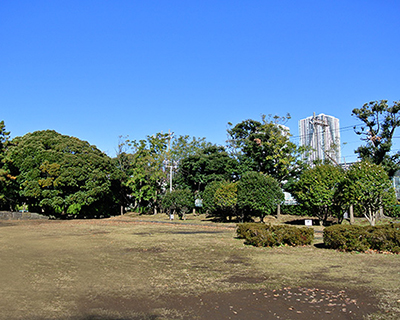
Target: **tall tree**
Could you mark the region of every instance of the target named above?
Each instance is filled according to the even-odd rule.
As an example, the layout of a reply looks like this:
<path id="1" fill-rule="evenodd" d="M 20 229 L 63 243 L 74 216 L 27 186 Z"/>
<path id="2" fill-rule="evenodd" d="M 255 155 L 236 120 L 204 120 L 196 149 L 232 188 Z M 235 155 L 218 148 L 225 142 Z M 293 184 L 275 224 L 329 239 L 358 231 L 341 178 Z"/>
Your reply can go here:
<path id="1" fill-rule="evenodd" d="M 346 173 L 345 178 L 342 184 L 342 192 L 344 197 L 348 203 L 351 203 L 360 208 L 365 217 L 373 227 L 379 219 L 381 210 L 390 209 L 396 202 L 395 192 L 391 182 L 384 168 L 380 165 L 373 164 L 367 161 L 355 162 Z"/>
<path id="2" fill-rule="evenodd" d="M 16 205 L 17 193 L 18 188 L 15 181 L 16 177 L 12 175 L 7 165 L 6 156 L 7 151 L 10 144 L 10 132 L 7 132 L 4 121 L 1 121 L 0 124 L 0 209 L 12 209 Z"/>
<path id="3" fill-rule="evenodd" d="M 338 187 L 343 180 L 344 172 L 341 167 L 330 164 L 319 164 L 311 168 L 306 170 L 301 174 L 300 178 L 292 187 L 292 191 L 298 203 L 302 204 L 304 208 L 308 209 L 311 215 L 318 217 L 322 224 L 326 224 L 327 219 L 332 216 L 336 217 L 340 220 L 343 216 L 342 207 L 342 199 L 338 191 Z"/>
<path id="4" fill-rule="evenodd" d="M 132 161 L 133 155 L 128 152 L 129 142 L 128 137 L 119 136 L 119 140 L 118 147 L 116 151 L 116 157 L 112 159 L 112 161 L 114 168 L 114 175 L 116 183 L 114 189 L 117 190 L 117 201 L 120 206 L 120 212 L 122 215 L 125 211 L 125 207 L 131 206 L 130 194 L 133 192 L 127 185 L 128 178 L 131 176 L 133 168 L 132 167 Z"/>
<path id="5" fill-rule="evenodd" d="M 20 195 L 30 205 L 30 209 L 38 210 L 48 215 L 61 216 L 86 216 L 95 217 L 106 216 L 115 213 L 114 198 L 112 187 L 112 173 L 113 169 L 110 158 L 95 147 L 86 142 L 73 137 L 63 135 L 51 130 L 29 133 L 22 137 L 18 137 L 12 140 L 13 145 L 9 149 L 7 159 L 17 173 L 17 181 L 20 187 Z"/>
<path id="6" fill-rule="evenodd" d="M 282 182 L 298 175 L 304 165 L 300 159 L 301 149 L 291 142 L 288 130 L 282 123 L 291 118 L 289 114 L 285 117 L 279 117 L 267 118 L 263 114 L 261 122 L 249 119 L 236 124 L 233 128 L 228 129 L 229 140 L 228 145 L 233 155 L 239 160 L 242 173 L 249 171 L 255 171 L 264 173 L 270 175 L 282 183 Z"/>
<path id="7" fill-rule="evenodd" d="M 188 187 L 193 191 L 203 191 L 207 184 L 216 180 L 226 180 L 230 181 L 235 178 L 237 168 L 237 164 L 235 160 L 231 158 L 222 146 L 211 146 L 203 149 L 198 152 L 183 159 L 179 164 L 177 182 Z"/>
<path id="8" fill-rule="evenodd" d="M 369 161 L 372 163 L 383 166 L 390 177 L 392 177 L 396 171 L 400 169 L 400 153 L 392 154 L 391 155 L 392 141 L 396 128 L 400 126 L 400 101 L 394 102 L 392 106 L 388 105 L 387 100 L 367 102 L 360 108 L 353 109 L 352 114 L 362 122 L 361 129 L 355 129 L 356 134 L 360 135 L 362 140 L 366 142 L 365 146 L 361 146 L 355 151 L 358 155 L 360 159 Z"/>
<path id="9" fill-rule="evenodd" d="M 173 188 L 170 185 L 172 177 L 176 175 L 178 166 L 183 159 L 195 154 L 201 150 L 212 145 L 212 144 L 205 141 L 205 138 L 197 138 L 186 135 L 175 136 L 171 133 L 157 133 L 140 140 L 129 140 L 126 136 L 124 141 L 120 140 L 117 152 L 117 156 L 114 160 L 118 170 L 122 183 L 135 203 L 134 206 L 136 210 L 143 212 L 152 209 L 155 214 L 160 206 L 160 198 L 166 189 L 181 187 L 186 188 L 186 185 L 179 185 L 176 183 L 179 179 L 173 179 Z M 130 148 L 131 153 L 127 152 Z"/>
<path id="10" fill-rule="evenodd" d="M 165 161 L 167 158 L 168 140 L 169 138 L 168 134 L 158 133 L 142 140 L 136 141 L 129 141 L 129 144 L 132 148 L 133 152 L 130 165 L 131 167 L 130 175 L 127 179 L 126 186 L 130 188 L 132 196 L 136 202 L 135 207 L 140 212 L 152 208 L 155 214 L 159 205 L 158 200 L 163 188 L 165 188 L 167 182 L 166 165 Z"/>

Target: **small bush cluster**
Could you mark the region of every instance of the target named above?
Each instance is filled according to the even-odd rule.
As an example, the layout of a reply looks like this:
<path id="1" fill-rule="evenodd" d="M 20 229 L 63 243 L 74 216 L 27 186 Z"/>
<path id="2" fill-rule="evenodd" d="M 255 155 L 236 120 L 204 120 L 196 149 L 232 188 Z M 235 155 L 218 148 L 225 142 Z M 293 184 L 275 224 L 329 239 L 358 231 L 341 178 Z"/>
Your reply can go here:
<path id="1" fill-rule="evenodd" d="M 299 228 L 293 226 L 279 225 L 273 225 L 257 223 L 241 223 L 237 225 L 237 234 L 238 238 L 245 239 L 245 244 L 257 246 L 268 247 L 286 245 L 293 246 L 306 245 L 310 245 L 314 238 L 314 229 L 305 227 Z"/>
<path id="2" fill-rule="evenodd" d="M 362 227 L 364 226 L 344 225 L 335 225 L 325 228 L 323 236 L 324 245 L 328 248 L 346 251 L 355 251 L 364 252 L 368 250 L 375 250 L 381 252 L 387 252 L 400 253 L 400 223 L 392 223 L 388 225 L 376 226 L 370 226 Z"/>

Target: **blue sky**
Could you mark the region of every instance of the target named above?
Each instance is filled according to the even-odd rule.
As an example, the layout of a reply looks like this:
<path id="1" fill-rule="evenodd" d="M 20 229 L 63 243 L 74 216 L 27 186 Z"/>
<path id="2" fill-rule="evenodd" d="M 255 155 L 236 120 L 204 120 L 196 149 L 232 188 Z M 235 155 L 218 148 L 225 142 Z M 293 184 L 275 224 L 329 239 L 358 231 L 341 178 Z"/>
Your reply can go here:
<path id="1" fill-rule="evenodd" d="M 361 142 L 349 127 L 359 123 L 351 114 L 352 109 L 374 100 L 387 99 L 391 103 L 400 99 L 399 73 L 400 69 L 400 1 L 337 0 L 269 1 L 236 0 L 146 1 L 54 0 L 42 1 L 0 0 L 0 118 L 14 137 L 38 130 L 50 129 L 88 141 L 114 157 L 119 135 L 128 135 L 132 139 L 141 139 L 156 132 L 171 132 L 205 138 L 212 143 L 225 144 L 228 121 L 234 124 L 246 119 L 260 120 L 261 114 L 284 115 L 289 112 L 293 118 L 288 122 L 294 142 L 298 142 L 298 120 L 322 112 L 340 119 L 342 143 L 347 143 L 341 150 L 347 161 L 357 160 L 353 151 Z M 400 139 L 395 140 L 394 150 L 400 149 Z"/>

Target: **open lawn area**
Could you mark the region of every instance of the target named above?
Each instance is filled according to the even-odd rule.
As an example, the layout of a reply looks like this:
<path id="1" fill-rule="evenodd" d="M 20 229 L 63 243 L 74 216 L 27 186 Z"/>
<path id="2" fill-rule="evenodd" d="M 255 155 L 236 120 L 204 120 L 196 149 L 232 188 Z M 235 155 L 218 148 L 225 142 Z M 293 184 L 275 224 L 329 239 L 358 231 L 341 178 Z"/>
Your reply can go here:
<path id="1" fill-rule="evenodd" d="M 129 215 L 100 220 L 74 220 L 66 221 L 44 220 L 20 221 L 0 221 L 0 319 L 105 319 L 109 320 L 134 319 L 357 319 L 400 319 L 400 255 L 384 254 L 344 253 L 325 249 L 321 246 L 322 234 L 316 233 L 315 245 L 303 247 L 258 248 L 244 245 L 242 240 L 235 238 L 235 225 L 207 222 L 198 217 L 181 222 L 170 223 L 165 215 L 153 216 Z"/>

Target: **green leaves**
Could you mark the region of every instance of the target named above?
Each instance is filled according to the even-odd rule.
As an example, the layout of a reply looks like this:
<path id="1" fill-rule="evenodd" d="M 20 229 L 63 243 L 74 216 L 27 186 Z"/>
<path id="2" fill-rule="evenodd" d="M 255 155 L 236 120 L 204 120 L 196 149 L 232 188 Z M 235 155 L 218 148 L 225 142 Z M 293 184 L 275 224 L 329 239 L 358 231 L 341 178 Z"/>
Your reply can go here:
<path id="1" fill-rule="evenodd" d="M 203 149 L 196 153 L 185 158 L 180 162 L 178 170 L 178 178 L 181 184 L 188 187 L 193 191 L 198 190 L 203 191 L 206 185 L 215 180 L 232 180 L 236 172 L 236 161 L 229 156 L 223 147 L 211 146 Z"/>
<path id="2" fill-rule="evenodd" d="M 300 177 L 299 181 L 296 182 L 293 189 L 294 190 L 293 194 L 298 202 L 308 208 L 312 214 L 318 217 L 325 222 L 329 216 L 341 216 L 341 210 L 342 200 L 338 192 L 338 187 L 344 179 L 344 172 L 340 167 L 329 164 L 321 164 L 304 171 Z"/>
<path id="3" fill-rule="evenodd" d="M 237 124 L 232 128 L 228 130 L 229 138 L 228 143 L 233 156 L 240 160 L 241 168 L 241 173 L 248 171 L 254 171 L 266 173 L 272 176 L 281 182 L 292 176 L 296 176 L 304 164 L 300 161 L 300 149 L 289 140 L 290 136 L 287 128 L 279 123 L 280 117 L 275 117 L 273 121 L 269 120 L 268 122 L 264 115 L 261 122 L 249 119 L 241 122 Z M 286 120 L 286 117 L 282 119 Z"/>
<path id="4" fill-rule="evenodd" d="M 86 142 L 73 137 L 62 135 L 54 131 L 38 131 L 13 139 L 13 145 L 9 149 L 8 155 L 9 161 L 17 172 L 17 180 L 20 185 L 20 194 L 30 205 L 30 209 L 43 211 L 45 214 L 58 216 L 67 214 L 93 216 L 108 215 L 114 210 L 113 203 L 113 195 L 111 176 L 113 169 L 110 158 L 95 147 Z"/>
<path id="5" fill-rule="evenodd" d="M 243 175 L 238 184 L 237 190 L 238 194 L 238 208 L 243 211 L 245 215 L 259 216 L 262 221 L 264 217 L 275 212 L 277 205 L 282 203 L 284 199 L 284 195 L 277 180 L 270 176 L 257 172 L 248 172 Z"/>
<path id="6" fill-rule="evenodd" d="M 162 200 L 162 207 L 166 210 L 172 212 L 170 213 L 177 211 L 180 218 L 184 218 L 186 213 L 188 213 L 190 209 L 194 207 L 194 198 L 192 192 L 188 189 L 177 189 L 179 190 L 167 191 Z"/>
<path id="7" fill-rule="evenodd" d="M 354 108 L 351 115 L 358 118 L 363 124 L 359 130 L 355 130 L 356 134 L 360 135 L 362 140 L 366 142 L 366 145 L 360 147 L 355 151 L 362 160 L 366 160 L 375 164 L 381 164 L 385 169 L 389 176 L 392 177 L 396 171 L 400 169 L 399 161 L 400 157 L 399 153 L 392 155 L 390 153 L 392 146 L 392 140 L 396 128 L 400 126 L 400 101 L 394 102 L 392 106 L 387 105 L 387 100 L 382 100 L 378 101 L 374 101 L 364 104 L 362 108 Z"/>
<path id="8" fill-rule="evenodd" d="M 396 204 L 396 199 L 394 189 L 390 180 L 386 172 L 382 166 L 371 163 L 367 161 L 363 161 L 361 162 L 354 163 L 346 173 L 345 178 L 342 184 L 342 193 L 347 202 L 359 206 L 371 225 L 375 225 L 378 217 L 380 208 L 386 208 Z"/>

